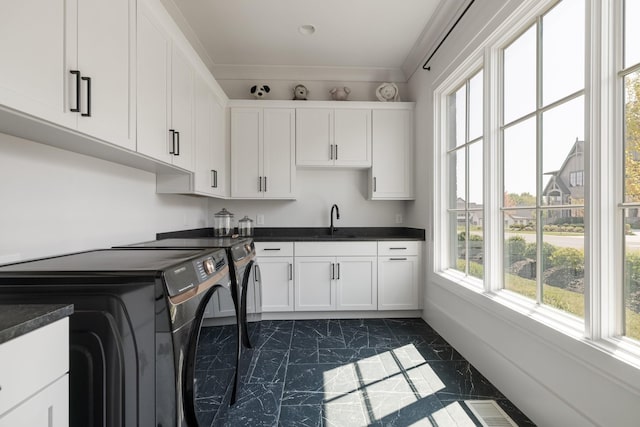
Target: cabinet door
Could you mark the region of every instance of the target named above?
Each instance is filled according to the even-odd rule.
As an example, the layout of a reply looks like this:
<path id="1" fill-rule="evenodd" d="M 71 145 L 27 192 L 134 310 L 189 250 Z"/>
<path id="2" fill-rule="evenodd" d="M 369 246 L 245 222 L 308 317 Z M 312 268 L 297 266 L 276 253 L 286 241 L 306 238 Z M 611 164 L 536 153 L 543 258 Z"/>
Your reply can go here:
<path id="1" fill-rule="evenodd" d="M 329 166 L 333 165 L 333 137 L 334 133 L 333 126 L 333 109 L 310 109 L 300 108 L 296 110 L 296 162 L 297 166 Z"/>
<path id="2" fill-rule="evenodd" d="M 74 13 L 76 0 L 1 0 L 0 6 L 0 56 L 2 63 L 0 67 L 0 104 L 19 111 L 68 127 L 76 128 L 77 113 L 69 112 L 69 101 L 75 103 L 75 77 L 68 72 L 76 68 L 74 43 L 76 30 Z M 72 100 L 70 100 L 68 91 L 72 91 Z"/>
<path id="3" fill-rule="evenodd" d="M 371 167 L 371 110 L 367 109 L 335 109 L 334 114 L 334 158 L 336 166 L 361 167 Z"/>
<path id="4" fill-rule="evenodd" d="M 377 257 L 338 257 L 336 266 L 337 294 L 337 310 L 376 310 L 378 306 L 377 301 Z"/>
<path id="5" fill-rule="evenodd" d="M 199 193 L 214 194 L 215 177 L 214 174 L 214 145 L 213 134 L 214 130 L 213 109 L 214 102 L 212 92 L 200 77 L 195 79 L 194 108 L 194 129 L 195 151 L 195 163 L 194 186 L 195 191 Z"/>
<path id="6" fill-rule="evenodd" d="M 295 198 L 295 162 L 294 158 L 295 152 L 295 109 L 265 108 L 263 112 L 263 190 L 265 198 Z"/>
<path id="7" fill-rule="evenodd" d="M 336 307 L 334 271 L 335 258 L 331 257 L 296 257 L 295 262 L 295 311 L 314 311 L 335 310 Z"/>
<path id="8" fill-rule="evenodd" d="M 262 173 L 261 167 L 262 149 L 262 109 L 254 108 L 234 108 L 231 113 L 231 196 L 235 198 L 263 198 L 261 181 Z"/>
<path id="9" fill-rule="evenodd" d="M 194 82 L 193 70 L 185 54 L 178 48 L 174 45 L 172 50 L 171 63 L 171 119 L 172 127 L 177 133 L 175 148 L 172 142 L 168 148 L 170 153 L 173 152 L 172 161 L 174 165 L 178 166 L 191 171 L 194 171 L 193 138 L 193 104 Z"/>
<path id="10" fill-rule="evenodd" d="M 228 193 L 228 180 L 227 178 L 229 169 L 228 164 L 227 118 L 227 113 L 223 102 L 214 97 L 212 107 L 212 120 L 213 152 L 214 185 L 212 194 L 221 197 L 227 197 Z"/>
<path id="11" fill-rule="evenodd" d="M 410 199 L 414 197 L 413 190 L 413 110 L 373 110 L 373 157 L 370 186 L 372 199 Z"/>
<path id="12" fill-rule="evenodd" d="M 63 376 L 47 387 L 43 390 L 32 396 L 27 400 L 0 418 L 0 427 L 69 427 L 69 378 L 68 374 Z"/>
<path id="13" fill-rule="evenodd" d="M 262 312 L 289 312 L 294 310 L 294 291 L 293 268 L 293 257 L 259 257 L 260 276 L 262 287 Z"/>
<path id="14" fill-rule="evenodd" d="M 138 12 L 137 47 L 137 151 L 153 158 L 170 164 L 172 156 L 167 148 L 170 143 L 171 137 L 169 132 L 170 124 L 170 94 L 171 83 L 169 77 L 171 54 L 171 40 L 169 36 L 153 19 L 150 11 L 144 6 L 144 2 L 140 2 Z"/>
<path id="15" fill-rule="evenodd" d="M 419 269 L 417 256 L 406 256 L 402 257 L 378 257 L 378 310 L 396 310 L 419 309 L 418 275 Z"/>
<path id="16" fill-rule="evenodd" d="M 135 151 L 135 118 L 133 104 L 133 73 L 135 69 L 132 64 L 134 50 L 133 40 L 135 16 L 135 2 L 131 0 L 78 0 L 78 68 L 84 77 L 90 78 L 91 102 L 87 104 L 89 87 L 87 81 L 82 82 L 82 102 L 81 113 L 86 114 L 90 108 L 90 116 L 78 115 L 78 130 Z M 38 53 L 44 51 L 40 46 Z"/>

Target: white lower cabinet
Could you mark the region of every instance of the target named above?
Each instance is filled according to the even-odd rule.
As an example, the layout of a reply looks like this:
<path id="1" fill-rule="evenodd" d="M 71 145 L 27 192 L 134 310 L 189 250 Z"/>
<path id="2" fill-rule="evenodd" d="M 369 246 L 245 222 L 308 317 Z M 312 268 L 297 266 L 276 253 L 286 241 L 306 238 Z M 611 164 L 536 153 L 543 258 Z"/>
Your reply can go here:
<path id="1" fill-rule="evenodd" d="M 265 312 L 285 312 L 294 310 L 294 302 L 293 257 L 259 257 L 259 264 L 262 286 L 262 310 Z"/>
<path id="2" fill-rule="evenodd" d="M 225 292 L 218 291 L 213 294 L 205 309 L 204 316 L 206 318 L 216 318 L 221 319 L 234 317 L 236 316 L 236 312 L 234 303 L 230 293 L 225 291 Z"/>
<path id="3" fill-rule="evenodd" d="M 6 342 L 0 346 L 0 423 L 0 427 L 65 427 L 69 425 L 69 318 L 64 318 L 53 323 Z"/>
<path id="4" fill-rule="evenodd" d="M 35 395 L 31 397 L 17 407 L 0 418 L 0 427 L 65 427 L 69 426 L 69 400 L 68 396 L 69 384 L 68 376 L 67 374 Z"/>
<path id="5" fill-rule="evenodd" d="M 336 258 L 336 264 L 337 268 L 336 277 L 337 284 L 336 289 L 337 295 L 336 310 L 377 310 L 377 258 L 373 256 L 371 257 L 340 257 Z"/>
<path id="6" fill-rule="evenodd" d="M 295 311 L 330 311 L 336 309 L 336 283 L 334 274 L 335 257 L 295 257 L 295 302 L 294 307 Z"/>
<path id="7" fill-rule="evenodd" d="M 396 241 L 392 242 L 378 242 L 378 310 L 407 310 L 420 308 L 419 281 L 421 244 L 416 241 Z"/>
<path id="8" fill-rule="evenodd" d="M 296 243 L 295 272 L 295 311 L 366 310 L 375 310 L 377 306 L 377 279 L 376 258 L 377 248 L 375 242 L 303 242 Z"/>
<path id="9" fill-rule="evenodd" d="M 420 309 L 420 285 L 422 241 L 354 241 L 350 242 L 274 242 L 255 242 L 262 286 L 262 312 L 357 311 L 408 310 Z"/>
<path id="10" fill-rule="evenodd" d="M 256 242 L 255 245 L 262 292 L 261 296 L 262 308 L 262 312 L 290 312 L 294 310 L 294 279 L 293 268 L 294 260 L 293 256 L 294 250 L 294 246 L 293 242 Z"/>

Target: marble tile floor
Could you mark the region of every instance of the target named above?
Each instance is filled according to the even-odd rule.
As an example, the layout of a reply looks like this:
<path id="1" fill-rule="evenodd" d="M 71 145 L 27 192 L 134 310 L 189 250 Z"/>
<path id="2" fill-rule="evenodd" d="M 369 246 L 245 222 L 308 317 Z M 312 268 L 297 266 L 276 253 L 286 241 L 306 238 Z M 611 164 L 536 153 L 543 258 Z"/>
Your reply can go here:
<path id="1" fill-rule="evenodd" d="M 535 426 L 532 422 L 436 332 L 421 319 L 349 319 L 342 320 L 262 321 L 259 333 L 253 337 L 254 349 L 246 354 L 245 364 L 248 368 L 242 378 L 237 402 L 229 408 L 220 397 L 212 398 L 206 384 L 218 384 L 213 377 L 227 371 L 211 362 L 215 357 L 207 353 L 207 332 L 203 329 L 196 368 L 196 376 L 201 382 L 196 395 L 200 427 L 237 426 L 257 427 L 268 426 L 278 427 L 437 426 L 482 426 L 463 402 L 467 400 L 494 400 L 520 426 Z M 217 415 L 210 410 L 221 404 L 223 409 Z"/>

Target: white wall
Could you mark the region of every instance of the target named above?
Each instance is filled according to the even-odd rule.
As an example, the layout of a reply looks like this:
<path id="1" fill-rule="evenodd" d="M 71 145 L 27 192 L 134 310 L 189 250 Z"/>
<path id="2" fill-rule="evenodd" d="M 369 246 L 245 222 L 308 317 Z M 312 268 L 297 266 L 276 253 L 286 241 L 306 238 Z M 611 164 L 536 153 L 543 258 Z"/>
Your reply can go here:
<path id="1" fill-rule="evenodd" d="M 407 222 L 415 226 L 425 227 L 427 234 L 427 268 L 423 317 L 539 426 L 637 426 L 640 419 L 640 370 L 622 361 L 617 355 L 607 353 L 591 345 L 587 340 L 571 337 L 503 306 L 486 296 L 440 279 L 434 274 L 431 260 L 433 252 L 432 207 L 433 192 L 432 183 L 439 184 L 439 178 L 432 175 L 430 167 L 418 168 L 417 175 L 417 202 L 407 206 Z M 409 82 L 409 89 L 416 102 L 417 163 L 427 165 L 433 165 L 433 86 L 436 79 L 452 70 L 512 11 L 523 2 L 515 0 L 485 0 L 474 5 L 431 62 L 431 71 L 417 70 Z"/>
<path id="2" fill-rule="evenodd" d="M 236 223 L 246 214 L 255 221 L 258 213 L 265 216 L 265 227 L 328 227 L 331 206 L 335 203 L 339 206 L 341 219 L 335 223 L 337 227 L 378 226 L 405 226 L 405 224 L 395 224 L 395 214 L 405 215 L 405 205 L 413 202 L 393 201 L 367 201 L 367 170 L 323 169 L 298 169 L 296 185 L 297 199 L 293 201 L 255 200 L 223 200 L 211 199 L 209 203 L 210 219 L 214 213 L 225 207 L 234 214 Z M 254 226 L 261 227 L 255 222 Z"/>
<path id="3" fill-rule="evenodd" d="M 157 232 L 206 226 L 207 199 L 183 196 L 156 195 L 154 174 L 66 151 L 0 133 L 0 263 L 83 250 L 106 247 L 154 239 Z"/>

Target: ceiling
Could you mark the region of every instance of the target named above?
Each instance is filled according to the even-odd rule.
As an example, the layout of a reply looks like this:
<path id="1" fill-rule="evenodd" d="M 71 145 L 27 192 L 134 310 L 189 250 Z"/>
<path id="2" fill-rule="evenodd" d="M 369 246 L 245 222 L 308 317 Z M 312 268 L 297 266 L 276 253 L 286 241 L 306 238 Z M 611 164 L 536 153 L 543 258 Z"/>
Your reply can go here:
<path id="1" fill-rule="evenodd" d="M 438 42 L 444 32 L 461 10 L 465 0 L 161 0 L 216 77 L 220 71 L 234 77 L 242 69 L 245 76 L 247 69 L 295 69 L 351 70 L 386 70 L 398 80 L 406 81 Z M 310 36 L 299 32 L 300 25 L 314 25 L 316 32 Z"/>

